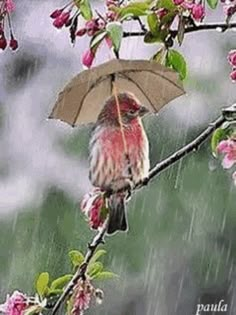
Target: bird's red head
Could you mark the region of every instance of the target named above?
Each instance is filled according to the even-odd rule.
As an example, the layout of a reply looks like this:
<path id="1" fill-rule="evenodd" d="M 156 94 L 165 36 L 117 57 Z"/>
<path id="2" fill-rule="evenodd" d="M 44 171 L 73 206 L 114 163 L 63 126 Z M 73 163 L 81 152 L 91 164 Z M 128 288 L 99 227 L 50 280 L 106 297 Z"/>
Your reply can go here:
<path id="1" fill-rule="evenodd" d="M 136 119 L 143 116 L 150 111 L 146 108 L 147 107 L 142 106 L 137 98 L 131 93 L 127 92 L 122 92 L 124 93 L 119 93 L 117 96 L 119 104 L 120 112 L 123 123 L 127 124 Z M 113 94 L 106 102 L 98 117 L 98 121 L 101 122 L 109 122 L 118 123 L 118 113 L 116 99 L 114 95 Z"/>

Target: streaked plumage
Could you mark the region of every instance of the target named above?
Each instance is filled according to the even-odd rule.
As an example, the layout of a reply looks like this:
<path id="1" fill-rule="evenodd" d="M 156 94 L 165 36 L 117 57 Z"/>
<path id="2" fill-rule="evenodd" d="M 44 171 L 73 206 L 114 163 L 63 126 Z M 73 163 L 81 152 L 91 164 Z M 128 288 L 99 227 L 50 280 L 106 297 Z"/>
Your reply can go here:
<path id="1" fill-rule="evenodd" d="M 149 167 L 149 149 L 148 140 L 144 129 L 140 117 L 147 112 L 140 104 L 138 100 L 131 94 L 127 93 L 121 93 L 118 97 L 126 142 L 132 176 L 130 177 L 127 160 L 125 156 L 124 145 L 121 131 L 118 119 L 117 108 L 115 98 L 111 97 L 106 103 L 99 116 L 93 132 L 90 143 L 90 180 L 94 186 L 99 187 L 103 190 L 111 189 L 115 191 L 127 185 L 130 180 L 135 184 L 145 179 L 148 175 Z M 112 203 L 117 209 L 119 204 L 124 204 L 123 199 L 125 198 L 124 194 L 116 194 L 111 197 L 110 203 L 112 208 Z M 115 213 L 115 209 L 111 209 L 110 217 Z M 113 229 L 123 229 L 119 225 Z M 115 202 L 120 199 L 120 202 Z"/>

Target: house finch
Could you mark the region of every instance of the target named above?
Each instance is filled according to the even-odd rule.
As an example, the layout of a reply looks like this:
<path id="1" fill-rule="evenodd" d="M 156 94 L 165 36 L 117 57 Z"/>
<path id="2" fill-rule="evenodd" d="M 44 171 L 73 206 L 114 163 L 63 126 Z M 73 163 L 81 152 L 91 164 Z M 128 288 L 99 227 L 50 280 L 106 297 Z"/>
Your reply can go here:
<path id="1" fill-rule="evenodd" d="M 111 234 L 118 230 L 127 231 L 127 225 L 125 207 L 125 201 L 127 192 L 117 192 L 128 185 L 132 186 L 145 179 L 148 175 L 150 165 L 149 160 L 149 146 L 147 137 L 140 118 L 145 115 L 148 111 L 146 107 L 142 106 L 133 94 L 125 92 L 117 95 L 123 127 L 124 135 L 127 148 L 126 153 L 121 129 L 115 96 L 110 97 L 106 102 L 98 117 L 96 124 L 93 131 L 90 143 L 90 179 L 93 185 L 104 191 L 111 190 L 118 193 L 112 194 L 109 198 L 108 205 L 110 212 L 107 233 Z"/>

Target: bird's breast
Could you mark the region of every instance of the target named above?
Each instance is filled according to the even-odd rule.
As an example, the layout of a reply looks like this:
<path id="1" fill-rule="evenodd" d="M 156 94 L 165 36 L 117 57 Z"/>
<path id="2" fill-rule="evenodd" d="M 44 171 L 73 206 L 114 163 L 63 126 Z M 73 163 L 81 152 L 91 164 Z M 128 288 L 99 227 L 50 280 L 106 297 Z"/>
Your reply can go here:
<path id="1" fill-rule="evenodd" d="M 119 178 L 128 176 L 127 171 L 128 163 L 125 154 L 125 146 L 120 128 L 114 127 L 105 127 L 98 126 L 91 139 L 90 148 L 90 178 L 93 184 L 100 187 L 109 186 L 112 181 L 115 181 Z M 124 134 L 133 182 L 136 183 L 148 176 L 149 166 L 149 149 L 148 140 L 141 121 L 137 121 L 137 123 L 124 127 Z"/>

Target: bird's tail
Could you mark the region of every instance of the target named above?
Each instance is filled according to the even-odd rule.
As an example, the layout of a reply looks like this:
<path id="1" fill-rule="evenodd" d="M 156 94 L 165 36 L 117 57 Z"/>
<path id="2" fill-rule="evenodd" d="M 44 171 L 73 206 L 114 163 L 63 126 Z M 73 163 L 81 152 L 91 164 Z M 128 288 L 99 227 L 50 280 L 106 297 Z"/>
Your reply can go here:
<path id="1" fill-rule="evenodd" d="M 110 196 L 109 201 L 109 206 L 110 212 L 108 225 L 107 232 L 108 234 L 112 234 L 116 232 L 117 231 L 126 231 L 128 230 L 128 226 L 126 217 L 125 202 L 125 195 L 123 194 L 115 194 Z"/>

